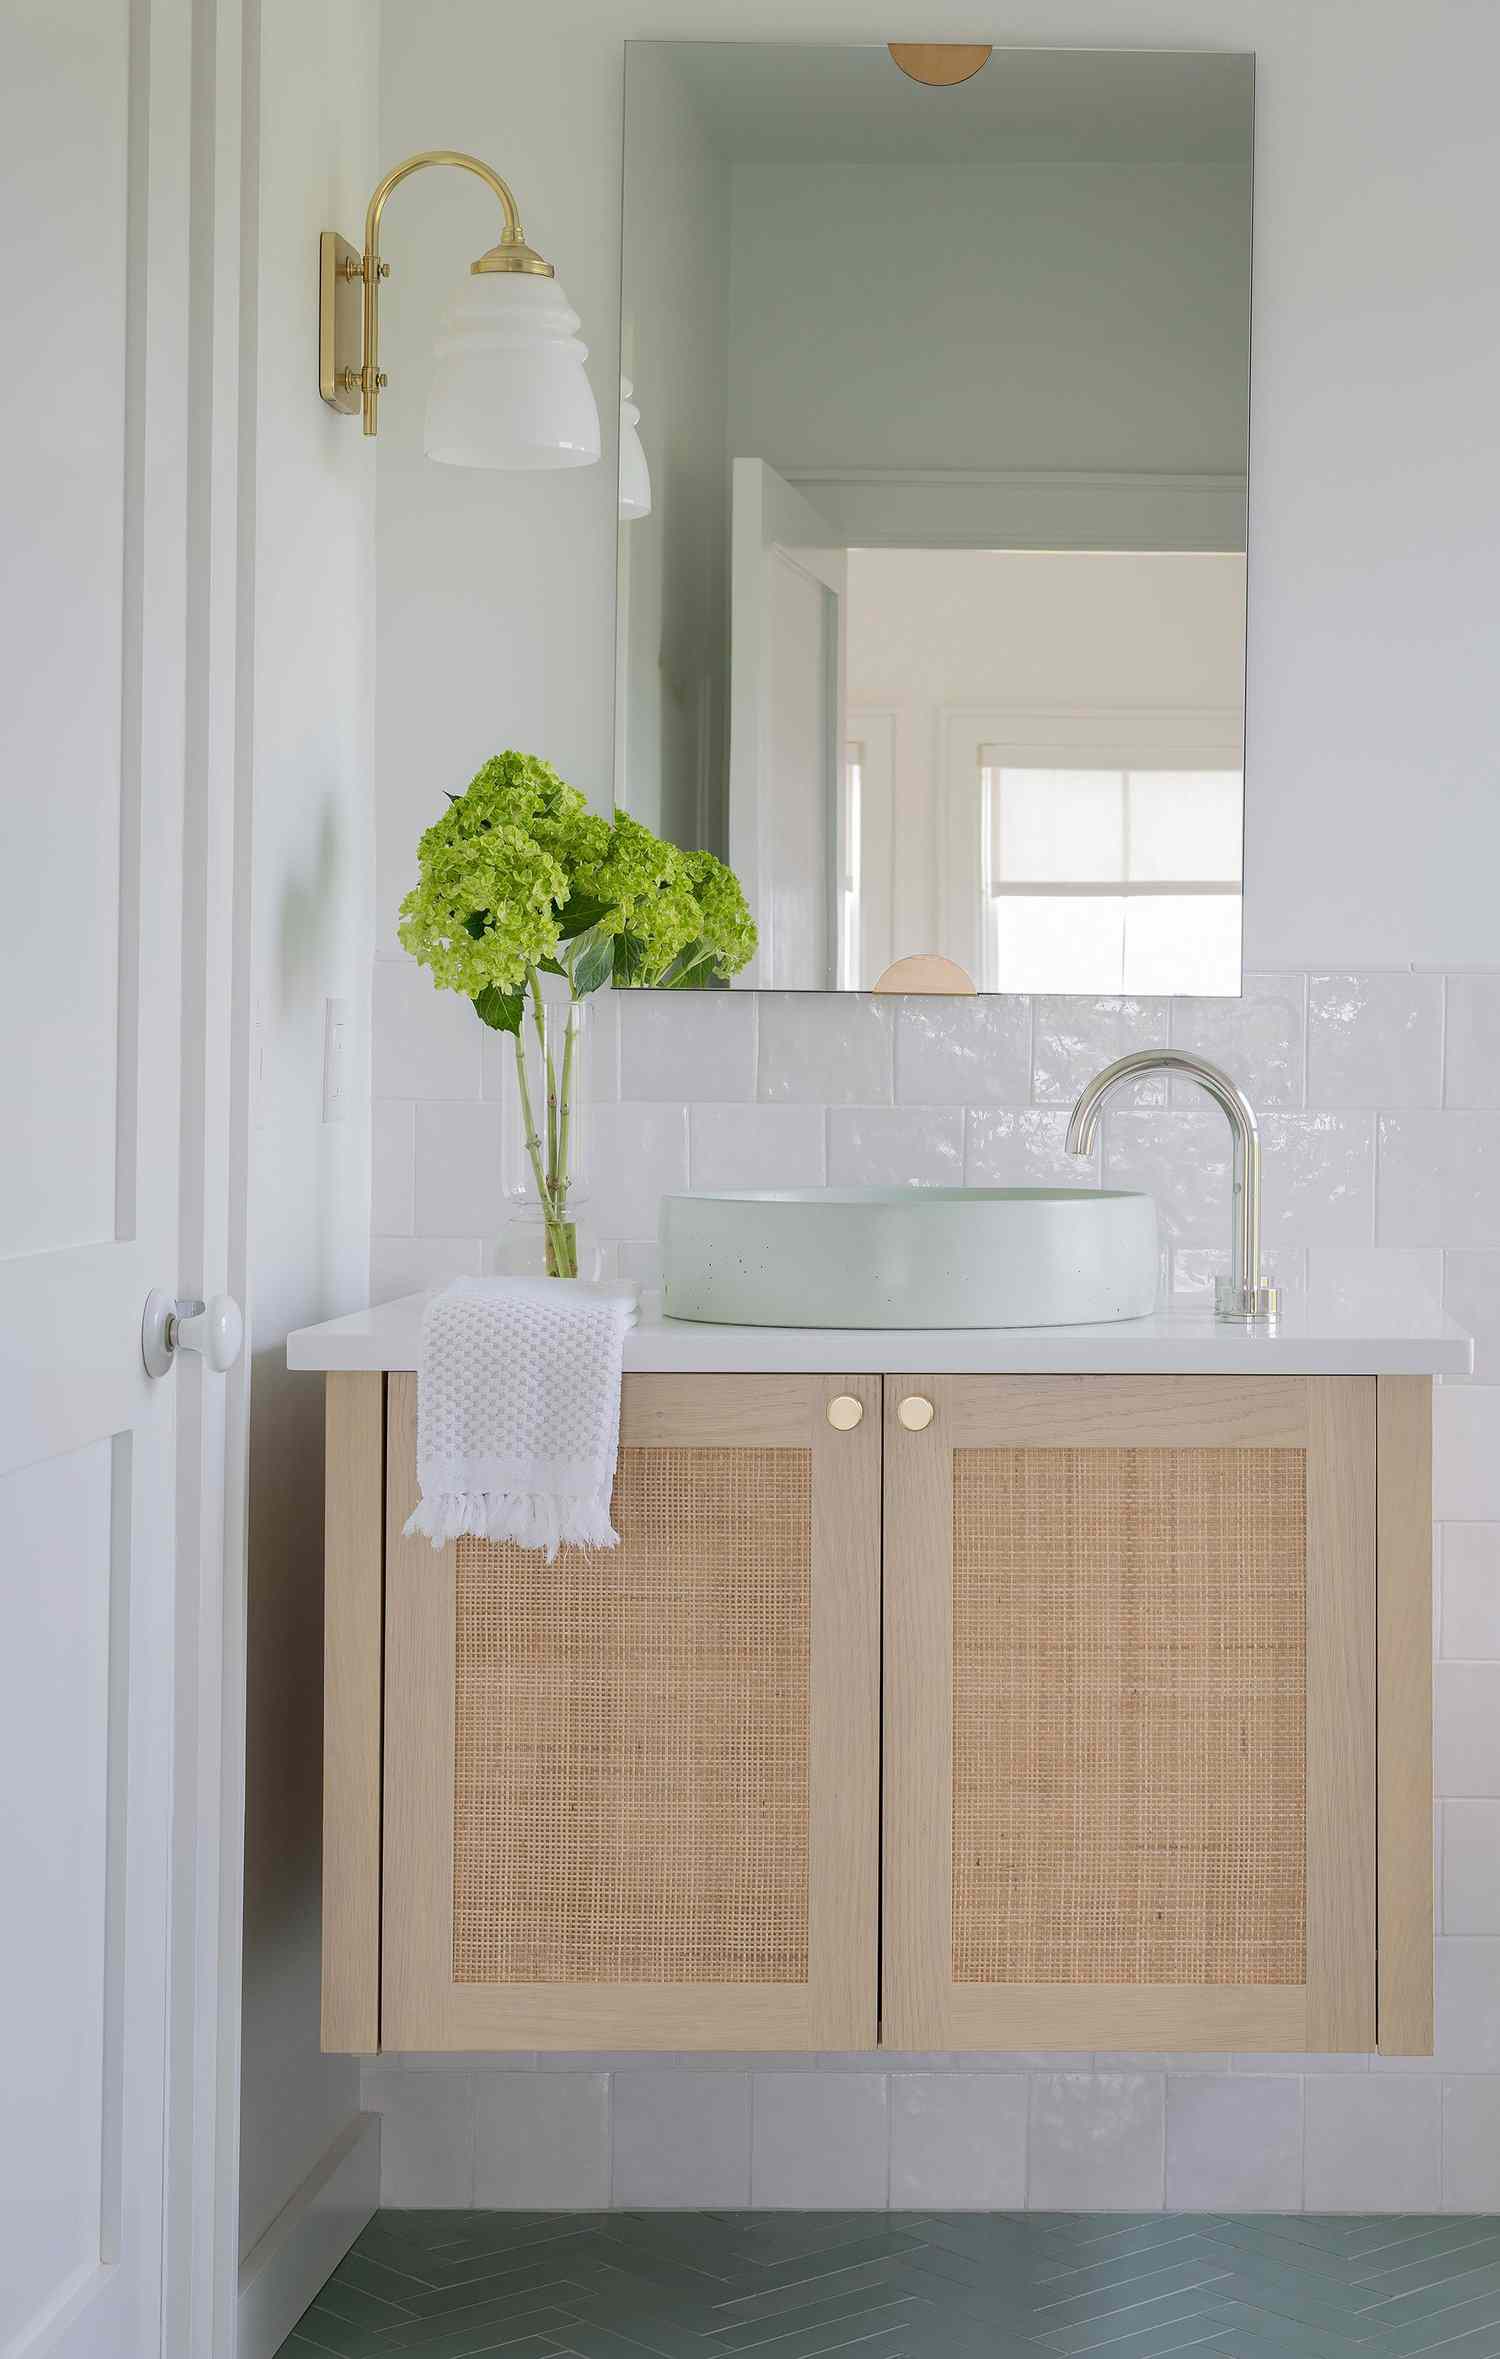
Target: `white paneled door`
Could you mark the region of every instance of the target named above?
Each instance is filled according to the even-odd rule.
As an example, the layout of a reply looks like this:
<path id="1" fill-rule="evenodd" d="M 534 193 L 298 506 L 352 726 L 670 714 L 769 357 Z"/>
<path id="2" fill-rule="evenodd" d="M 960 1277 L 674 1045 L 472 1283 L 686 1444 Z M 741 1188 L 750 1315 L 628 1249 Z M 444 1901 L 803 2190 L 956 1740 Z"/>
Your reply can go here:
<path id="1" fill-rule="evenodd" d="M 147 1291 L 222 1285 L 223 1220 L 204 1195 L 212 1120 L 201 1102 L 205 1055 L 229 1008 L 203 947 L 215 928 L 213 835 L 193 761 L 214 669 L 190 656 L 210 614 L 210 503 L 193 488 L 213 405 L 196 381 L 195 272 L 202 266 L 193 185 L 213 179 L 194 143 L 194 41 L 213 15 L 187 0 L 10 0 L 0 32 L 0 220 L 5 241 L 5 368 L 0 377 L 0 718 L 4 805 L 0 982 L 0 1889 L 0 2351 L 19 2359 L 134 2359 L 215 2348 L 214 2334 L 174 2339 L 166 2278 L 192 2275 L 167 2196 L 183 2045 L 206 2036 L 213 2089 L 214 2006 L 194 2025 L 197 1895 L 174 1870 L 183 1801 L 196 1793 L 196 1723 L 181 1700 L 183 1583 L 217 1577 L 199 1542 L 223 1548 L 223 1476 L 203 1434 L 224 1420 L 223 1382 L 196 1367 L 153 1382 L 141 1361 L 140 1327 Z M 189 1515 L 179 1518 L 182 1433 L 195 1436 Z M 212 1825 L 199 1854 L 218 1859 Z"/>

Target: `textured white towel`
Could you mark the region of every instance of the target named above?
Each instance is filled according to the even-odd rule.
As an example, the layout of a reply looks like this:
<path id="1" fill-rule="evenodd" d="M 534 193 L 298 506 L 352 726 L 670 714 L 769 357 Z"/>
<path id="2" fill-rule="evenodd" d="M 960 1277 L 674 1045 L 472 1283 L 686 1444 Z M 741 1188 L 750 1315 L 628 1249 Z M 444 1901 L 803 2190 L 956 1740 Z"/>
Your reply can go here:
<path id="1" fill-rule="evenodd" d="M 424 1317 L 418 1377 L 417 1471 L 421 1499 L 405 1530 L 429 1536 L 435 1549 L 464 1534 L 545 1549 L 549 1563 L 562 1545 L 613 1547 L 619 1541 L 609 1516 L 618 1445 L 624 1333 L 637 1322 L 637 1291 L 569 1279 L 459 1279 L 429 1301 Z"/>

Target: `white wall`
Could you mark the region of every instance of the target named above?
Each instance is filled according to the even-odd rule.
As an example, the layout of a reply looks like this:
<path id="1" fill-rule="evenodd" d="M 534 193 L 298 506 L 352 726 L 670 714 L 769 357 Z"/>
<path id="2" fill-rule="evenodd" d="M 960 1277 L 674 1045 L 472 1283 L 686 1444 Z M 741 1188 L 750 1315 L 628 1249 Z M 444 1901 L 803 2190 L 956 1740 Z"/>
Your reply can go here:
<path id="1" fill-rule="evenodd" d="M 1115 2201 L 1277 2202 L 1423 2209 L 1500 2207 L 1500 1614 L 1500 982 L 1463 971 L 1496 958 L 1492 906 L 1500 817 L 1491 696 L 1500 457 L 1493 421 L 1500 261 L 1488 225 L 1500 15 L 1471 1 L 1221 0 L 1209 27 L 1194 0 L 1135 0 L 1134 41 L 1254 47 L 1259 57 L 1248 722 L 1248 990 L 1242 1003 L 985 1002 L 961 1007 L 706 995 L 692 1007 L 650 998 L 601 1012 L 598 1226 L 636 1267 L 662 1190 L 688 1181 L 1036 1174 L 1054 1157 L 1069 1090 L 1108 1053 L 1167 1036 L 1227 1060 L 1265 1108 L 1277 1248 L 1327 1286 L 1372 1256 L 1391 1288 L 1440 1286 L 1485 1339 L 1478 1384 L 1442 1388 L 1438 1427 L 1444 1611 L 1438 1679 L 1444 1870 L 1438 2059 L 1431 2068 L 1212 2058 L 1205 2110 L 1179 2104 L 1160 2059 L 1073 2059 L 1084 2142 L 1116 2142 Z M 480 1262 L 495 1230 L 496 1068 L 468 1011 L 391 954 L 390 919 L 421 825 L 494 745 L 536 746 L 590 788 L 610 776 L 614 477 L 605 471 L 511 481 L 423 469 L 417 373 L 448 280 L 484 229 L 470 192 L 433 190 L 391 223 L 390 393 L 381 447 L 375 1281 L 382 1294 Z M 600 410 L 611 413 L 622 38 L 631 33 L 868 39 L 868 0 L 661 0 L 648 20 L 595 0 L 495 12 L 484 0 L 386 1 L 381 149 L 390 157 L 437 138 L 478 149 L 514 177 L 535 241 L 556 260 L 595 347 Z M 545 2100 L 531 2075 L 377 2068 L 366 2087 L 387 2110 L 391 2201 L 594 2204 L 610 2189 L 610 2109 L 658 2102 L 661 2073 L 635 2059 L 577 2061 Z M 1222 1130 L 1213 1114 L 1157 1103 L 1115 1115 L 1109 1168 L 1162 1193 L 1179 1281 L 1201 1284 L 1228 1224 Z M 824 2069 L 801 2106 L 826 2202 L 882 2201 L 904 2099 L 895 2076 Z M 909 32 L 1107 45 L 1123 28 L 1112 0 L 993 0 L 979 18 L 930 5 Z M 1032 2111 L 1050 2157 L 1066 2095 L 1042 2069 Z M 712 2090 L 687 2074 L 673 2111 L 685 2155 Z M 748 2091 L 743 2148 L 732 2185 L 752 2190 Z M 624 2171 L 618 2198 L 649 2200 Z"/>
<path id="2" fill-rule="evenodd" d="M 241 2129 L 241 2252 L 250 2249 L 358 2108 L 357 2066 L 319 2053 L 322 1523 L 322 1412 L 319 1383 L 285 1371 L 287 1330 L 366 1299 L 368 1223 L 368 985 L 373 889 L 373 815 L 363 689 L 371 664 L 374 456 L 354 421 L 335 417 L 316 394 L 317 233 L 327 225 L 357 234 L 375 177 L 375 57 L 361 0 L 262 0 L 259 57 L 260 174 L 256 287 L 253 652 L 246 715 L 252 746 L 252 1133 L 248 1179 L 250 1306 L 255 1355 L 251 1378 L 246 1841 Z M 357 1031 L 350 1120 L 321 1121 L 324 998 L 348 1000 Z"/>

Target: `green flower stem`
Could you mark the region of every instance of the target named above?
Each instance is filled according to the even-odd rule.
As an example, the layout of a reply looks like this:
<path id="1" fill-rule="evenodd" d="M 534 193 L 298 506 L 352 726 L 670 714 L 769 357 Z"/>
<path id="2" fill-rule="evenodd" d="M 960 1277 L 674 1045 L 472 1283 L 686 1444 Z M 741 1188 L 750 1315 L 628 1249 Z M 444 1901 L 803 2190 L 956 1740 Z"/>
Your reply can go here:
<path id="1" fill-rule="evenodd" d="M 571 1105 L 578 1002 L 575 998 L 570 1000 L 565 1028 L 561 1088 L 561 1105 L 558 1165 L 560 1192 L 558 1203 L 559 1212 L 565 1207 L 570 1183 L 569 1157 L 570 1153 Z"/>
<path id="2" fill-rule="evenodd" d="M 541 1144 L 536 1128 L 525 1064 L 524 1045 L 518 1031 L 514 1036 L 519 1094 L 523 1118 L 525 1143 L 536 1186 L 545 1229 L 547 1259 L 555 1276 L 576 1276 L 576 1235 L 569 1234 L 572 1226 L 559 1218 L 548 1187 L 541 1160 Z"/>

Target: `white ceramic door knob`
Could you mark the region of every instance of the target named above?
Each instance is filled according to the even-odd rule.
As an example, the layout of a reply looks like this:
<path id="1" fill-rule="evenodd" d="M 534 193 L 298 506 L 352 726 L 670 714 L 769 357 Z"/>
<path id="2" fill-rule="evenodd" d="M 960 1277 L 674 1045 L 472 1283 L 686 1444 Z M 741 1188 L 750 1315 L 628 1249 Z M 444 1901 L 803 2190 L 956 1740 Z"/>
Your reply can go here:
<path id="1" fill-rule="evenodd" d="M 175 1300 L 162 1289 L 153 1289 L 147 1300 L 142 1325 L 142 1355 L 148 1373 L 156 1378 L 166 1374 L 178 1349 L 195 1352 L 218 1374 L 226 1371 L 238 1360 L 243 1344 L 243 1316 L 238 1302 L 228 1294 L 217 1294 L 206 1303 L 193 1299 Z"/>

